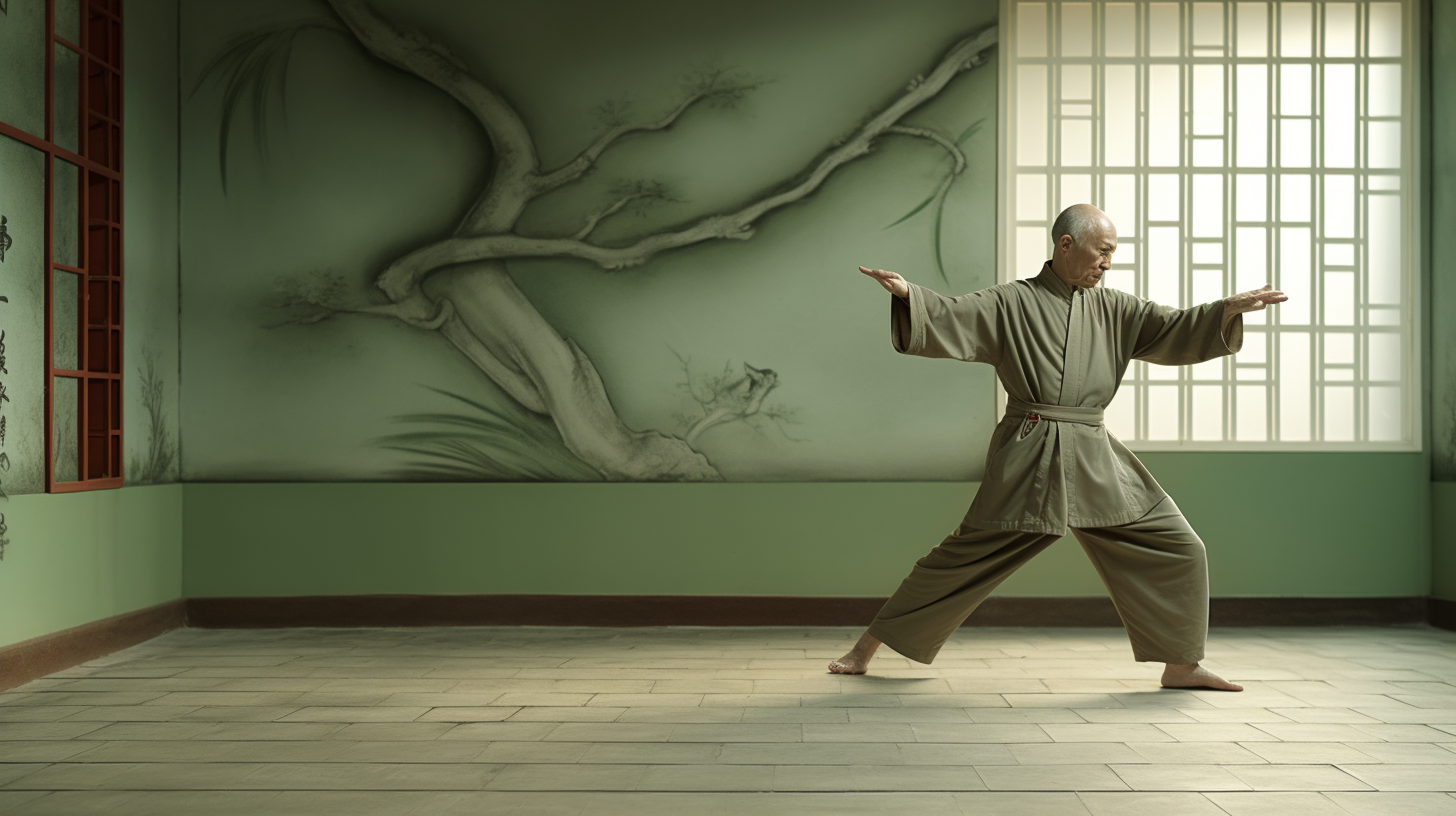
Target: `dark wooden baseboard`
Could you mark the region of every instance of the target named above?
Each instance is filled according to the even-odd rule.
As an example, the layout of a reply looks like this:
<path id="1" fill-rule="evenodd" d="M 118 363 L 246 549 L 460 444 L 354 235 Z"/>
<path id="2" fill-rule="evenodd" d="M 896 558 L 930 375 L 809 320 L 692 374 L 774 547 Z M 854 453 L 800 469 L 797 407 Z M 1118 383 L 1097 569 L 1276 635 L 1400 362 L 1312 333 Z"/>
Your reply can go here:
<path id="1" fill-rule="evenodd" d="M 143 642 L 177 627 L 234 628 L 478 626 L 867 626 L 885 600 L 881 598 L 843 597 L 531 595 L 354 595 L 348 596 L 243 597 L 180 599 L 83 625 L 0 648 L 0 691 Z M 1214 598 L 1211 603 L 1211 626 L 1295 626 L 1408 624 L 1425 622 L 1456 631 L 1456 601 L 1431 598 L 1400 597 L 1394 598 Z M 990 598 L 966 621 L 968 626 L 1076 627 L 1121 625 L 1111 601 L 1107 597 L 1035 598 Z"/>
<path id="2" fill-rule="evenodd" d="M 233 597 L 188 599 L 188 624 L 197 627 L 238 628 L 536 625 L 541 626 L 867 626 L 884 602 L 883 598 L 845 597 L 533 595 L 355 595 L 347 596 Z M 1215 626 L 1399 624 L 1427 621 L 1427 598 L 1399 598 L 1216 598 L 1211 602 L 1210 623 Z M 1120 618 L 1107 597 L 1041 598 L 992 597 L 967 620 L 967 626 L 1120 626 Z"/>
<path id="3" fill-rule="evenodd" d="M 88 623 L 0 648 L 0 690 L 12 688 L 48 674 L 80 664 L 137 644 L 184 625 L 186 620 L 186 599 L 179 599 L 150 607 Z"/>
<path id="4" fill-rule="evenodd" d="M 1456 601 L 1434 598 L 1428 598 L 1428 621 L 1433 626 L 1449 630 L 1456 630 Z"/>

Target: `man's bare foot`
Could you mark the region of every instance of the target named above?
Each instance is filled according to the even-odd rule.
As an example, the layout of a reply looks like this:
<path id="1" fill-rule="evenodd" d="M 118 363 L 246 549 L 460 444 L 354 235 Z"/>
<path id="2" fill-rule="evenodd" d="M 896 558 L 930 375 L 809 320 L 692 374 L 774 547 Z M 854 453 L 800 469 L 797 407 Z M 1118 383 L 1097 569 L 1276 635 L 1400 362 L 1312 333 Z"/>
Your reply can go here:
<path id="1" fill-rule="evenodd" d="M 865 674 L 868 664 L 881 642 L 866 632 L 846 655 L 830 663 L 828 669 L 831 673 L 842 674 Z"/>
<path id="2" fill-rule="evenodd" d="M 1162 676 L 1161 685 L 1166 688 L 1204 688 L 1228 691 L 1243 691 L 1243 686 L 1228 681 L 1198 664 L 1170 664 L 1165 664 L 1165 670 Z"/>

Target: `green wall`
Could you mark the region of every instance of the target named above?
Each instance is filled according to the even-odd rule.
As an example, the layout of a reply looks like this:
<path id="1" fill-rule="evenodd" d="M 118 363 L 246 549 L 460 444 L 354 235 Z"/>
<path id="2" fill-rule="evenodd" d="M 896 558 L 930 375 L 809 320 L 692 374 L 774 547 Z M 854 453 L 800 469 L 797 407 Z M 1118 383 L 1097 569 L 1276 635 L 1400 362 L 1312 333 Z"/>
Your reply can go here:
<path id="1" fill-rule="evenodd" d="M 976 483 L 712 484 L 188 484 L 184 594 L 195 596 L 421 593 L 703 594 L 869 596 L 890 594 L 911 565 L 960 520 Z M 1416 454 L 1159 454 L 1143 457 L 1207 542 L 1215 596 L 1425 596 L 1430 561 L 1425 463 Z M 1085 596 L 1104 592 L 1080 548 L 1068 538 L 1037 558 L 1002 587 L 1002 595 Z"/>
<path id="2" fill-rule="evenodd" d="M 1430 187 L 1428 309 L 1431 456 L 1432 464 L 1432 595 L 1456 601 L 1456 321 L 1456 277 L 1448 260 L 1456 255 L 1456 236 L 1449 227 L 1456 219 L 1456 114 L 1456 9 L 1449 3 L 1433 2 L 1430 9 L 1429 168 Z"/>
<path id="3" fill-rule="evenodd" d="M 181 598 L 183 485 L 163 485 L 63 494 L 32 494 L 12 497 L 6 517 L 12 528 L 12 543 L 0 568 L 0 646 Z"/>
<path id="4" fill-rule="evenodd" d="M 1434 597 L 1456 602 L 1456 482 L 1437 482 L 1432 484 L 1432 540 L 1431 593 Z"/>

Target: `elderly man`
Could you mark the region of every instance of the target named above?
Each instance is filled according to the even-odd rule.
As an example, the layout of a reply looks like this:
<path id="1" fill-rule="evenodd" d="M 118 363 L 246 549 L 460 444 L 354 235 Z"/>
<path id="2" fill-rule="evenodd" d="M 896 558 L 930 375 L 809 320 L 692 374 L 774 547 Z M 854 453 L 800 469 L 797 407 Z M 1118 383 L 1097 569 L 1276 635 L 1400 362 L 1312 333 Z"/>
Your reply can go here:
<path id="1" fill-rule="evenodd" d="M 1200 665 L 1207 636 L 1208 580 L 1204 546 L 1172 501 L 1132 453 L 1107 431 L 1101 420 L 1132 358 L 1165 365 L 1189 365 L 1237 352 L 1242 343 L 1242 315 L 1288 299 L 1270 286 L 1185 310 L 1161 306 L 1117 290 L 1097 288 L 1117 246 L 1116 230 L 1107 215 L 1091 205 L 1075 205 L 1062 212 L 1052 227 L 1053 255 L 1037 276 L 951 298 L 924 289 L 887 270 L 859 268 L 892 294 L 892 340 L 899 353 L 992 364 L 1008 395 L 1007 412 L 992 436 L 982 485 L 960 526 L 917 564 L 850 652 L 829 665 L 831 673 L 862 674 L 880 643 L 913 660 L 927 664 L 974 609 L 1012 572 L 1071 529 L 1103 579 L 1126 629 L 1136 661 L 1165 663 L 1163 687 L 1243 690 Z"/>

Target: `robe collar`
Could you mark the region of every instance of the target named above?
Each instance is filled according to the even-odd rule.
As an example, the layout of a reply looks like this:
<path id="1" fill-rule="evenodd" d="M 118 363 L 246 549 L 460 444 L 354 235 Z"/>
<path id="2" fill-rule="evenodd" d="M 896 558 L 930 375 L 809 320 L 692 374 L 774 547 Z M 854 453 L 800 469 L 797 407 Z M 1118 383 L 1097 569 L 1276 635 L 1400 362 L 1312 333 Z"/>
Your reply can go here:
<path id="1" fill-rule="evenodd" d="M 1072 299 L 1076 288 L 1069 285 L 1054 273 L 1051 267 L 1050 261 L 1046 261 L 1041 271 L 1034 279 L 1044 287 L 1061 298 L 1068 300 Z"/>

